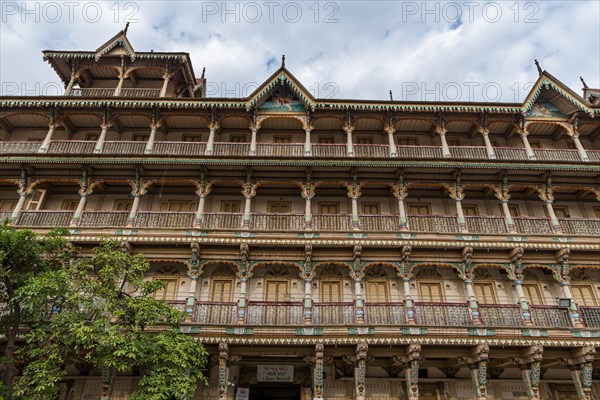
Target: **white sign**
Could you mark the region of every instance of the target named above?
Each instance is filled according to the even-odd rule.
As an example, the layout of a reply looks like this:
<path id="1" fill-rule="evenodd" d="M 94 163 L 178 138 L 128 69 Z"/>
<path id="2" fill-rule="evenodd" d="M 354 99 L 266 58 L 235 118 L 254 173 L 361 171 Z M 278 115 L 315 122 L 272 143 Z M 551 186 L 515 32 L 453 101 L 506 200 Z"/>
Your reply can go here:
<path id="1" fill-rule="evenodd" d="M 257 380 L 261 382 L 293 382 L 294 378 L 294 369 L 293 365 L 257 365 Z"/>
<path id="2" fill-rule="evenodd" d="M 248 388 L 237 388 L 236 396 L 236 400 L 248 400 L 249 398 L 250 389 Z"/>

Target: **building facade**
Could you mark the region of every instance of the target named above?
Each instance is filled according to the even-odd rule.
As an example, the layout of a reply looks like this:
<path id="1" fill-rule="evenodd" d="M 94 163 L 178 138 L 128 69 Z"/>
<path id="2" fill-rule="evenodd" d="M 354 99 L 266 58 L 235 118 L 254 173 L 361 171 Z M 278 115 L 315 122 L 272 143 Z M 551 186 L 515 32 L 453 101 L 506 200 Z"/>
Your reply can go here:
<path id="1" fill-rule="evenodd" d="M 212 357 L 206 371 L 210 385 L 198 387 L 196 399 L 342 400 L 491 399 L 598 399 L 600 316 L 600 91 L 586 87 L 582 98 L 544 70 L 523 103 L 451 103 L 315 99 L 283 65 L 247 98 L 206 98 L 204 73 L 197 79 L 187 53 L 135 52 L 123 30 L 95 51 L 44 51 L 44 56 L 66 85 L 63 97 L 0 97 L 0 216 L 16 226 L 44 232 L 56 227 L 69 228 L 72 241 L 87 251 L 106 236 L 121 239 L 152 262 L 150 279 L 163 279 L 167 285 L 157 296 L 190 315 L 181 329 L 205 344 Z M 101 372 L 73 363 L 64 384 L 62 399 L 99 399 Z M 111 398 L 125 400 L 139 378 L 134 373 L 117 378 Z"/>

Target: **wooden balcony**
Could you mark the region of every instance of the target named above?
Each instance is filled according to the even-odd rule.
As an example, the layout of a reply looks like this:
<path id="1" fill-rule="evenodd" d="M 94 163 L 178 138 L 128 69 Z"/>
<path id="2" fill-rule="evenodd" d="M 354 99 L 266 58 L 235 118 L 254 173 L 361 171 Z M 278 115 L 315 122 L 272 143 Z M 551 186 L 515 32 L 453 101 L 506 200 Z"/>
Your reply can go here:
<path id="1" fill-rule="evenodd" d="M 434 215 L 430 216 L 420 215 L 410 215 L 407 217 L 409 230 L 412 231 L 434 233 L 458 233 L 459 231 L 457 217 L 455 216 Z"/>
<path id="2" fill-rule="evenodd" d="M 277 326 L 298 325 L 302 325 L 304 320 L 303 310 L 303 304 L 300 302 L 265 302 L 249 301 L 247 307 L 246 324 L 251 325 L 273 325 Z"/>
<path id="3" fill-rule="evenodd" d="M 580 162 L 581 160 L 577 151 L 578 150 L 558 149 L 533 149 L 537 161 L 567 161 Z"/>
<path id="4" fill-rule="evenodd" d="M 517 327 L 524 326 L 523 318 L 522 318 L 520 305 L 498 304 L 483 304 L 479 303 L 479 309 L 484 325 L 492 327 Z"/>
<path id="5" fill-rule="evenodd" d="M 23 227 L 45 227 L 49 228 L 68 227 L 73 215 L 73 211 L 22 211 L 18 221 L 18 226 Z"/>
<path id="6" fill-rule="evenodd" d="M 146 143 L 138 141 L 106 141 L 103 147 L 102 154 L 111 155 L 143 155 L 145 149 Z"/>
<path id="7" fill-rule="evenodd" d="M 297 158 L 304 157 L 305 153 L 304 144 L 281 144 L 259 143 L 257 146 L 257 157 L 274 157 L 293 158 Z"/>
<path id="8" fill-rule="evenodd" d="M 442 303 L 415 303 L 414 307 L 415 311 L 415 317 L 418 325 L 439 326 L 469 326 L 473 325 L 469 310 L 469 306 L 466 304 Z"/>
<path id="9" fill-rule="evenodd" d="M 360 218 L 360 224 L 361 230 L 366 231 L 373 231 L 394 232 L 400 230 L 400 226 L 399 217 L 395 215 L 361 215 Z"/>
<path id="10" fill-rule="evenodd" d="M 486 148 L 483 146 L 450 146 L 449 148 L 452 158 L 465 159 L 488 159 Z"/>
<path id="11" fill-rule="evenodd" d="M 168 302 L 172 307 L 181 312 L 185 312 L 186 310 L 186 304 L 185 300 L 169 300 Z"/>
<path id="12" fill-rule="evenodd" d="M 304 230 L 305 224 L 305 219 L 304 214 L 284 214 L 262 213 L 253 213 L 251 217 L 251 229 L 257 230 L 280 231 L 300 231 Z"/>
<path id="13" fill-rule="evenodd" d="M 202 226 L 204 229 L 217 230 L 240 229 L 242 225 L 242 213 L 204 213 L 202 222 Z"/>
<path id="14" fill-rule="evenodd" d="M 164 229 L 181 228 L 191 228 L 194 223 L 196 214 L 191 212 L 156 212 L 138 211 L 135 223 L 135 227 L 146 228 L 160 228 Z"/>
<path id="15" fill-rule="evenodd" d="M 581 306 L 579 309 L 586 326 L 589 327 L 600 328 L 600 307 Z"/>
<path id="16" fill-rule="evenodd" d="M 399 158 L 414 158 L 437 159 L 444 159 L 443 155 L 442 146 L 397 146 L 397 154 Z"/>
<path id="17" fill-rule="evenodd" d="M 343 158 L 347 157 L 347 150 L 346 145 L 342 144 L 312 144 L 311 149 L 313 157 L 328 158 Z"/>
<path id="18" fill-rule="evenodd" d="M 569 218 L 567 219 L 559 219 L 560 225 L 563 233 L 570 235 L 591 235 L 600 236 L 600 219 L 593 220 L 587 219 L 579 219 Z"/>
<path id="19" fill-rule="evenodd" d="M 508 230 L 505 221 L 504 217 L 494 216 L 465 216 L 465 219 L 468 231 L 470 233 L 487 234 L 485 233 L 494 234 L 504 234 L 508 233 Z"/>
<path id="20" fill-rule="evenodd" d="M 126 226 L 129 212 L 125 211 L 87 211 L 87 210 L 82 213 L 80 222 L 78 226 L 91 228 L 96 227 L 100 228 L 113 227 L 122 227 Z"/>
<path id="21" fill-rule="evenodd" d="M 556 306 L 548 306 L 530 305 L 532 319 L 535 326 L 542 327 L 558 327 L 569 328 L 573 326 L 570 318 L 568 309 L 563 308 L 559 308 Z"/>
<path id="22" fill-rule="evenodd" d="M 0 154 L 11 155 L 15 155 L 34 154 L 38 152 L 41 146 L 42 142 L 34 142 L 24 141 L 12 142 L 0 141 Z"/>
<path id="23" fill-rule="evenodd" d="M 600 150 L 586 150 L 588 157 L 591 162 L 600 163 Z"/>
<path id="24" fill-rule="evenodd" d="M 405 308 L 403 303 L 366 303 L 364 308 L 365 310 L 365 321 L 367 324 L 380 325 L 403 325 L 407 323 Z"/>
<path id="25" fill-rule="evenodd" d="M 117 88 L 73 88 L 70 93 L 71 96 L 92 97 L 110 97 L 114 96 L 115 90 Z M 147 97 L 158 98 L 160 95 L 161 89 L 149 88 L 122 88 L 121 90 L 120 97 Z"/>
<path id="26" fill-rule="evenodd" d="M 48 148 L 47 153 L 52 154 L 92 154 L 95 146 L 95 142 L 91 141 L 79 141 L 70 140 L 66 141 L 51 141 Z"/>
<path id="27" fill-rule="evenodd" d="M 195 308 L 193 316 L 194 323 L 195 322 L 203 324 L 226 325 L 233 325 L 237 323 L 237 304 L 233 302 L 222 303 L 214 302 L 197 302 Z"/>
<path id="28" fill-rule="evenodd" d="M 4 221 L 9 220 L 10 220 L 12 213 L 11 211 L 0 211 L 0 224 L 4 223 Z"/>
<path id="29" fill-rule="evenodd" d="M 250 143 L 214 143 L 213 156 L 244 157 L 249 156 L 250 147 Z"/>
<path id="30" fill-rule="evenodd" d="M 366 158 L 389 158 L 390 156 L 389 145 L 375 145 L 354 145 L 354 153 L 355 157 Z"/>
<path id="31" fill-rule="evenodd" d="M 520 217 L 516 217 L 513 219 L 517 232 L 519 233 L 527 235 L 552 234 L 552 229 L 549 218 L 538 218 Z"/>
<path id="32" fill-rule="evenodd" d="M 348 231 L 352 230 L 352 216 L 348 214 L 316 214 L 312 216 L 313 222 L 313 228 L 318 231 Z"/>
<path id="33" fill-rule="evenodd" d="M 155 142 L 154 148 L 151 154 L 158 155 L 183 156 L 200 157 L 204 157 L 206 147 L 205 143 L 193 142 Z"/>
<path id="34" fill-rule="evenodd" d="M 354 303 L 350 302 L 340 303 L 313 303 L 312 316 L 312 322 L 316 325 L 340 325 L 355 324 L 355 310 Z"/>
<path id="35" fill-rule="evenodd" d="M 498 160 L 529 160 L 525 149 L 523 148 L 495 147 L 495 153 Z"/>
<path id="36" fill-rule="evenodd" d="M 131 97 L 148 98 L 146 97 L 156 98 L 160 97 L 161 89 L 157 88 L 122 88 L 120 96 L 123 97 Z"/>

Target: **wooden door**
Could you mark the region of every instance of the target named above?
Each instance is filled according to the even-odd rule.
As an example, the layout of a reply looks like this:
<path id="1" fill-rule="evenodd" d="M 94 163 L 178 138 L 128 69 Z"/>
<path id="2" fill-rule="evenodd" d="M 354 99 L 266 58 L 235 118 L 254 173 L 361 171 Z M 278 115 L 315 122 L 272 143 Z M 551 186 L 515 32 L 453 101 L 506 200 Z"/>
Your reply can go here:
<path id="1" fill-rule="evenodd" d="M 224 213 L 239 213 L 240 211 L 241 205 L 241 201 L 237 201 L 225 200 L 221 202 L 221 207 L 220 211 Z"/>
<path id="2" fill-rule="evenodd" d="M 388 289 L 387 282 L 383 281 L 378 281 L 368 280 L 366 282 L 367 302 L 372 303 L 387 302 L 389 301 L 388 294 Z"/>
<path id="3" fill-rule="evenodd" d="M 291 143 L 291 136 L 274 136 L 273 143 L 282 144 L 287 144 Z"/>
<path id="4" fill-rule="evenodd" d="M 408 205 L 408 214 L 411 215 L 430 215 L 431 213 L 431 209 L 429 204 L 421 203 L 413 203 Z"/>
<path id="5" fill-rule="evenodd" d="M 474 284 L 475 294 L 478 302 L 482 304 L 498 304 L 494 289 L 494 284 L 490 282 L 475 282 Z"/>
<path id="6" fill-rule="evenodd" d="M 233 143 L 245 143 L 246 141 L 246 135 L 244 134 L 242 135 L 231 135 L 230 138 L 230 142 Z"/>
<path id="7" fill-rule="evenodd" d="M 442 284 L 438 282 L 419 282 L 418 287 L 419 287 L 420 301 L 425 302 L 443 302 L 443 297 Z"/>
<path id="8" fill-rule="evenodd" d="M 339 203 L 319 203 L 319 214 L 339 214 Z"/>
<path id="9" fill-rule="evenodd" d="M 396 142 L 398 145 L 405 146 L 417 146 L 418 144 L 418 140 L 417 138 L 409 137 L 398 137 L 396 138 Z"/>
<path id="10" fill-rule="evenodd" d="M 319 136 L 318 139 L 318 143 L 321 144 L 331 144 L 335 143 L 334 138 L 333 136 Z"/>
<path id="11" fill-rule="evenodd" d="M 161 211 L 178 212 L 186 212 L 195 211 L 196 205 L 197 204 L 190 202 L 192 201 L 169 201 L 166 206 L 166 210 L 163 209 L 163 205 L 161 203 Z"/>
<path id="12" fill-rule="evenodd" d="M 379 215 L 380 213 L 380 207 L 379 203 L 362 203 L 362 214 L 367 215 Z"/>
<path id="13" fill-rule="evenodd" d="M 275 201 L 271 202 L 267 202 L 267 209 L 269 213 L 283 214 L 292 212 L 291 211 L 291 202 L 279 201 Z"/>
<path id="14" fill-rule="evenodd" d="M 373 144 L 373 139 L 370 137 L 358 137 L 356 143 L 357 144 L 362 144 L 360 145 L 369 144 Z"/>
<path id="15" fill-rule="evenodd" d="M 216 302 L 232 302 L 233 283 L 233 279 L 214 279 L 212 283 L 211 301 Z"/>
<path id="16" fill-rule="evenodd" d="M 529 304 L 534 305 L 543 305 L 544 301 L 541 293 L 540 286 L 536 283 L 531 284 L 531 283 L 527 284 L 523 283 L 522 286 L 526 297 Z"/>
<path id="17" fill-rule="evenodd" d="M 159 280 L 163 281 L 165 285 L 162 289 L 159 290 L 154 293 L 154 297 L 159 300 L 165 300 L 167 301 L 175 299 L 177 293 L 178 279 L 174 278 L 160 278 Z"/>
<path id="18" fill-rule="evenodd" d="M 265 301 L 278 302 L 284 302 L 288 293 L 288 281 L 278 280 L 268 280 L 266 283 Z"/>
<path id="19" fill-rule="evenodd" d="M 133 204 L 133 200 L 125 199 L 121 199 L 123 200 L 115 200 L 114 204 L 113 205 L 113 210 L 116 211 L 129 211 L 131 208 Z"/>
<path id="20" fill-rule="evenodd" d="M 34 210 L 36 211 L 41 209 L 44 200 L 46 195 L 46 190 L 44 189 L 36 189 L 31 196 L 27 205 L 25 208 L 27 210 Z"/>
<path id="21" fill-rule="evenodd" d="M 597 306 L 597 300 L 596 291 L 593 285 L 589 284 L 571 284 L 571 290 L 575 303 L 579 306 Z"/>
<path id="22" fill-rule="evenodd" d="M 326 303 L 333 303 L 342 301 L 341 290 L 341 281 L 321 281 L 320 286 L 321 290 L 320 294 L 320 298 L 321 302 Z"/>

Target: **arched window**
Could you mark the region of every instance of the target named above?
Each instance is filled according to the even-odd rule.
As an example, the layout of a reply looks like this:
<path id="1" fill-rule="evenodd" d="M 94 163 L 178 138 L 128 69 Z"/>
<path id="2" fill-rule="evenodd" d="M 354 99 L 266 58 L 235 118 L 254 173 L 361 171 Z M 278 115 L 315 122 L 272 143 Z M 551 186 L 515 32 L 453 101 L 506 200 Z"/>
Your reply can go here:
<path id="1" fill-rule="evenodd" d="M 584 270 L 579 267 L 571 272 L 571 290 L 574 301 L 579 306 L 598 306 L 598 301 L 597 290 L 593 282 Z"/>
<path id="2" fill-rule="evenodd" d="M 389 283 L 390 277 L 385 271 L 384 267 L 380 265 L 376 265 L 367 269 L 365 274 L 366 292 L 366 299 L 368 303 L 389 302 Z"/>
<path id="3" fill-rule="evenodd" d="M 496 282 L 489 272 L 482 268 L 480 268 L 475 271 L 473 284 L 477 301 L 481 304 L 498 304 L 495 286 L 496 286 Z"/>
<path id="4" fill-rule="evenodd" d="M 278 302 L 287 301 L 291 300 L 290 289 L 290 283 L 291 277 L 287 268 L 283 266 L 274 266 L 269 268 L 265 275 L 265 282 L 264 301 Z"/>
<path id="5" fill-rule="evenodd" d="M 522 286 L 526 298 L 529 304 L 534 305 L 544 305 L 545 301 L 544 300 L 541 284 L 538 277 L 534 272 L 530 270 L 526 270 L 524 273 L 524 282 Z"/>
<path id="6" fill-rule="evenodd" d="M 220 265 L 211 273 L 211 284 L 210 301 L 215 302 L 233 302 L 233 291 L 235 280 L 235 274 L 232 268 L 226 265 Z"/>
<path id="7" fill-rule="evenodd" d="M 343 280 L 342 275 L 335 265 L 327 265 L 323 270 L 319 276 L 320 300 L 323 303 L 327 303 L 342 302 L 342 294 Z"/>
<path id="8" fill-rule="evenodd" d="M 178 292 L 178 288 L 180 283 L 180 270 L 177 266 L 173 265 L 167 265 L 157 268 L 153 277 L 154 280 L 160 280 L 164 282 L 164 287 L 154 293 L 154 297 L 159 300 L 171 301 L 177 299 Z"/>
<path id="9" fill-rule="evenodd" d="M 423 268 L 418 273 L 416 277 L 419 291 L 419 299 L 423 302 L 444 302 L 443 281 L 442 276 L 433 268 Z"/>

